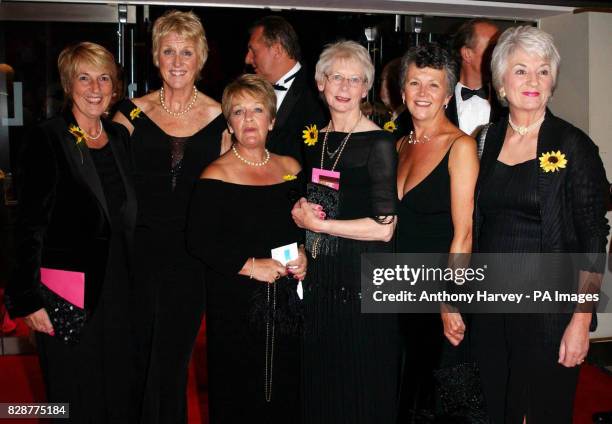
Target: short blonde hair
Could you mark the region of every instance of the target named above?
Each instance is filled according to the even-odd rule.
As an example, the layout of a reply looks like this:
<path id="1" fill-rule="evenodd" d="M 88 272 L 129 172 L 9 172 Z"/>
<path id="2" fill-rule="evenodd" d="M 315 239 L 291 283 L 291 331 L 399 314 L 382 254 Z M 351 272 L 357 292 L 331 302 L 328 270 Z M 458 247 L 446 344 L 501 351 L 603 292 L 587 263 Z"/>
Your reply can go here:
<path id="1" fill-rule="evenodd" d="M 90 64 L 99 70 L 104 71 L 110 76 L 114 93 L 113 100 L 116 98 L 120 87 L 118 72 L 118 68 L 113 55 L 105 48 L 98 44 L 90 42 L 80 42 L 80 43 L 64 48 L 60 54 L 57 62 L 60 79 L 64 94 L 65 101 L 71 101 L 72 84 L 79 71 L 79 67 L 84 63 Z"/>
<path id="2" fill-rule="evenodd" d="M 503 86 L 503 80 L 508 64 L 508 58 L 519 49 L 529 54 L 534 54 L 546 61 L 550 61 L 553 82 L 552 87 L 552 93 L 555 90 L 558 76 L 561 58 L 551 35 L 537 28 L 530 26 L 519 26 L 509 28 L 500 36 L 493 51 L 491 63 L 492 77 L 493 86 L 502 105 L 507 106 L 507 100 L 499 95 L 500 90 Z"/>
<path id="3" fill-rule="evenodd" d="M 225 87 L 222 97 L 222 112 L 227 121 L 229 121 L 233 101 L 236 96 L 249 95 L 261 102 L 264 106 L 269 114 L 271 122 L 276 116 L 276 94 L 271 84 L 261 76 L 254 74 L 243 74 Z"/>
<path id="4" fill-rule="evenodd" d="M 184 38 L 195 41 L 196 45 L 196 56 L 198 63 L 198 73 L 201 71 L 208 57 L 208 45 L 203 26 L 198 16 L 192 12 L 183 12 L 176 10 L 169 10 L 156 20 L 153 26 L 152 35 L 152 52 L 154 65 L 159 68 L 159 47 L 162 38 L 171 33 L 175 33 Z"/>
<path id="5" fill-rule="evenodd" d="M 332 65 L 337 60 L 341 60 L 354 61 L 361 67 L 368 91 L 372 87 L 374 80 L 374 74 L 375 70 L 368 52 L 363 46 L 354 41 L 340 41 L 335 43 L 326 45 L 317 62 L 315 70 L 315 79 L 320 84 L 324 83 Z"/>

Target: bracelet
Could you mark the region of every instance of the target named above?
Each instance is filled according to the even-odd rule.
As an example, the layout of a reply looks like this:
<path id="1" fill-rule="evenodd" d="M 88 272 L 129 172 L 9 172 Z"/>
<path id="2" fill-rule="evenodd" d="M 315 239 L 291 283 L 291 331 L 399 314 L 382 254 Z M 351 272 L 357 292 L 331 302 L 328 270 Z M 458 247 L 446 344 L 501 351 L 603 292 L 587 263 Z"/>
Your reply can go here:
<path id="1" fill-rule="evenodd" d="M 251 268 L 250 272 L 249 279 L 253 279 L 254 267 L 255 262 L 255 258 L 254 257 L 250 258 L 252 259 L 251 264 Z"/>

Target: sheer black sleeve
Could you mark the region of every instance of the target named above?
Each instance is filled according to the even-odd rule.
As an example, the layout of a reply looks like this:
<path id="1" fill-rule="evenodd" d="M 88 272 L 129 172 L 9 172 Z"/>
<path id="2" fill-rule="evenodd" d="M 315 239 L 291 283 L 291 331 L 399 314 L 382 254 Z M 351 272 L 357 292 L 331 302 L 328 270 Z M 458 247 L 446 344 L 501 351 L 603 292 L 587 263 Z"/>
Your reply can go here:
<path id="1" fill-rule="evenodd" d="M 610 228 L 606 218 L 606 198 L 608 194 L 608 185 L 604 167 L 599 155 L 597 146 L 592 142 L 590 138 L 580 131 L 575 130 L 577 133 L 572 143 L 572 152 L 568 159 L 574 162 L 568 165 L 567 189 L 571 204 L 573 220 L 580 249 L 580 253 L 584 254 L 584 260 L 580 267 L 583 271 L 602 273 L 605 267 L 605 257 L 607 237 Z"/>
<path id="2" fill-rule="evenodd" d="M 371 184 L 370 190 L 372 217 L 377 222 L 383 224 L 390 224 L 393 220 L 393 216 L 397 214 L 397 154 L 393 137 L 389 134 L 381 132 L 376 138 L 372 140 L 373 144 L 367 162 L 367 166 Z"/>

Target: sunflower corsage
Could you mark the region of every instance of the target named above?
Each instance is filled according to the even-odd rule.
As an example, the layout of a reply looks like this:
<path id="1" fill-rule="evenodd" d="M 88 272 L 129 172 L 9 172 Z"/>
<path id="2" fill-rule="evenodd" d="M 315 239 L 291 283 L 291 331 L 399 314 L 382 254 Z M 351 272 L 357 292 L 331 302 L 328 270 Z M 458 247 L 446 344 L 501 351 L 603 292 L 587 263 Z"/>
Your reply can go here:
<path id="1" fill-rule="evenodd" d="M 140 118 L 140 113 L 143 111 L 138 107 L 136 107 L 130 111 L 129 116 L 130 120 L 133 121 L 138 118 Z"/>
<path id="2" fill-rule="evenodd" d="M 315 124 L 309 126 L 307 125 L 303 131 L 302 139 L 303 138 L 304 139 L 304 143 L 309 146 L 314 146 L 318 141 L 318 130 Z"/>
<path id="3" fill-rule="evenodd" d="M 394 121 L 392 120 L 388 120 L 390 121 L 385 122 L 383 126 L 383 129 L 388 132 L 392 133 L 396 131 L 397 129 L 397 127 Z"/>
<path id="4" fill-rule="evenodd" d="M 539 158 L 540 164 L 540 168 L 543 169 L 545 173 L 552 172 L 556 172 L 563 168 L 566 168 L 568 161 L 566 158 L 565 154 L 559 150 L 543 153 Z"/>
<path id="5" fill-rule="evenodd" d="M 76 140 L 76 144 L 78 145 L 86 141 L 86 136 L 83 130 L 79 127 L 73 124 L 69 126 L 69 132 L 74 136 Z"/>

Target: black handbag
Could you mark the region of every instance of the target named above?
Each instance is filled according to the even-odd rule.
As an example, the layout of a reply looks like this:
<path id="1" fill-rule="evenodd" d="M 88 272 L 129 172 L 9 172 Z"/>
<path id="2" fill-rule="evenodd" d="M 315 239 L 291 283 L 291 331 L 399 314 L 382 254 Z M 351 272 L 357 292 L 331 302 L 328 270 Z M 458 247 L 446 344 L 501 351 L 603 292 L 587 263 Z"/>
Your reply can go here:
<path id="1" fill-rule="evenodd" d="M 87 319 L 87 314 L 85 310 L 74 305 L 52 291 L 44 285 L 40 283 L 40 291 L 46 310 L 54 329 L 55 337 L 67 345 L 75 345 L 80 341 L 81 333 Z"/>
<path id="2" fill-rule="evenodd" d="M 339 191 L 324 185 L 311 182 L 307 184 L 307 198 L 308 202 L 320 205 L 323 209 L 326 215 L 326 219 L 334 219 L 338 216 L 339 208 Z M 326 255 L 331 255 L 337 253 L 338 242 L 338 238 L 332 235 L 313 232 L 306 229 L 305 245 L 305 249 L 310 252 L 312 257 L 316 258 L 319 253 Z"/>

